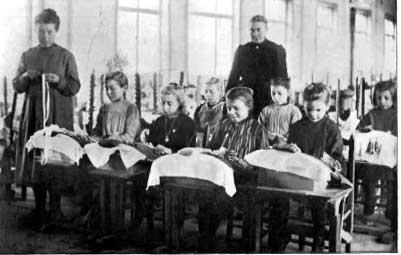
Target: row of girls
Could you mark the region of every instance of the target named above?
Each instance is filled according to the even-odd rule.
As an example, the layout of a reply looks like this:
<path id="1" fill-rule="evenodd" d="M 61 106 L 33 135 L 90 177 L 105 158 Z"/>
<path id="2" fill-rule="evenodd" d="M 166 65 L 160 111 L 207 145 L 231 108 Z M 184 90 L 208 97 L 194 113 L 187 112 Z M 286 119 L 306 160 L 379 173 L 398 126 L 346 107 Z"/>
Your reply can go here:
<path id="1" fill-rule="evenodd" d="M 272 144 L 289 143 L 294 151 L 300 151 L 320 159 L 325 152 L 344 165 L 342 135 L 339 127 L 329 116 L 328 111 L 330 104 L 330 91 L 323 83 L 312 83 L 303 90 L 303 112 L 289 101 L 290 89 L 290 79 L 277 78 L 271 82 L 271 96 L 274 103 L 265 107 L 256 118 L 252 111 L 253 107 L 253 91 L 245 87 L 235 87 L 227 91 L 223 99 L 217 78 L 207 83 L 205 91 L 206 102 L 196 108 L 194 120 L 186 114 L 186 98 L 183 88 L 174 83 L 169 84 L 161 90 L 162 115 L 151 124 L 149 130 L 148 141 L 159 154 L 168 154 L 183 151 L 185 147 L 194 147 L 197 130 L 206 133 L 206 150 L 235 163 L 235 183 L 255 183 L 256 179 L 252 172 L 253 167 L 243 159 L 246 154 L 259 149 L 266 149 Z M 98 136 L 115 138 L 124 141 L 134 141 L 138 135 L 140 124 L 137 108 L 125 99 L 128 82 L 126 77 L 121 71 L 106 75 L 106 92 L 111 102 L 100 109 L 96 130 Z M 375 87 L 374 100 L 374 108 L 363 117 L 357 128 L 368 128 L 390 132 L 397 136 L 396 89 L 394 82 L 379 82 Z M 213 250 L 214 236 L 221 220 L 233 205 L 226 196 L 221 198 L 216 198 L 219 203 L 210 203 L 208 198 L 200 202 L 200 208 L 199 222 L 204 248 Z M 277 199 L 272 207 L 270 224 L 269 247 L 272 252 L 284 252 L 290 236 L 286 228 L 289 209 L 289 199 Z M 325 204 L 311 204 L 315 234 L 313 251 L 323 251 L 323 235 L 325 220 Z M 342 104 L 340 117 L 343 128 L 356 128 L 355 121 L 352 125 L 352 113 L 346 104 Z M 234 204 L 241 207 L 240 193 L 234 196 Z M 351 95 L 342 92 L 342 103 Z M 208 227 L 202 226 L 202 222 L 209 222 Z"/>

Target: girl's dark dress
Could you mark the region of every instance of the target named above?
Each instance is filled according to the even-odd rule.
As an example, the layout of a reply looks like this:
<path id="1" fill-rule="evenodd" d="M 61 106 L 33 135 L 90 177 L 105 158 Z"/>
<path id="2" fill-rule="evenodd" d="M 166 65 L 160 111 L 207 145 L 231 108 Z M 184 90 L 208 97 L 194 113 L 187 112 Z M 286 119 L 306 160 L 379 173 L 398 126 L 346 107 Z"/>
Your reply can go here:
<path id="1" fill-rule="evenodd" d="M 288 143 L 294 143 L 300 148 L 302 152 L 320 159 L 325 152 L 341 163 L 344 161 L 342 153 L 343 149 L 343 142 L 340 131 L 336 124 L 326 116 L 322 119 L 316 122 L 312 122 L 305 117 L 290 126 Z M 282 252 L 290 237 L 287 229 L 287 225 L 289 212 L 289 199 L 278 199 L 273 202 L 271 213 L 271 225 L 269 237 L 269 246 L 273 251 Z M 325 208 L 325 203 L 315 200 L 311 201 L 312 219 L 314 226 L 314 243 L 313 250 L 321 250 L 323 243 L 323 236 L 326 217 Z"/>
<path id="2" fill-rule="evenodd" d="M 383 180 L 387 180 L 388 198 L 387 196 L 388 201 L 386 211 L 386 217 L 395 220 L 397 219 L 396 214 L 397 195 L 396 180 L 397 182 L 396 170 L 376 165 L 362 165 L 358 164 L 355 170 L 356 178 L 363 180 L 362 184 L 366 194 L 364 206 L 364 215 L 373 215 L 376 202 L 376 184 L 379 179 Z M 357 128 L 359 128 L 371 125 L 373 130 L 377 130 L 386 132 L 390 131 L 392 135 L 396 136 L 398 135 L 397 128 L 397 110 L 395 106 L 388 109 L 384 109 L 376 108 L 369 111 L 361 120 Z M 391 224 L 395 226 L 398 224 Z"/>
<path id="3" fill-rule="evenodd" d="M 174 153 L 183 148 L 194 146 L 195 142 L 195 127 L 194 122 L 191 118 L 184 114 L 180 114 L 174 118 L 169 118 L 163 115 L 156 119 L 156 121 L 150 126 L 149 131 L 149 141 L 155 146 L 159 144 L 171 149 Z"/>

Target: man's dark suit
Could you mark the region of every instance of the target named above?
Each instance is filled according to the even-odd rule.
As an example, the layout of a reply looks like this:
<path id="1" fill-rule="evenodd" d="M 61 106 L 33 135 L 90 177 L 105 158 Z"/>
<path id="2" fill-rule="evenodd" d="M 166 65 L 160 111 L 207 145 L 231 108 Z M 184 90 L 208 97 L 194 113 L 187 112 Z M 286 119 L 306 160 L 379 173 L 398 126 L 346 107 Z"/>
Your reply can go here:
<path id="1" fill-rule="evenodd" d="M 245 86 L 253 89 L 255 103 L 254 112 L 255 116 L 258 116 L 259 112 L 268 104 L 272 103 L 270 92 L 270 80 L 279 77 L 287 77 L 286 54 L 285 49 L 280 45 L 266 39 L 262 43 L 258 44 L 251 42 L 244 45 L 240 45 L 236 51 L 226 90 L 236 86 Z"/>

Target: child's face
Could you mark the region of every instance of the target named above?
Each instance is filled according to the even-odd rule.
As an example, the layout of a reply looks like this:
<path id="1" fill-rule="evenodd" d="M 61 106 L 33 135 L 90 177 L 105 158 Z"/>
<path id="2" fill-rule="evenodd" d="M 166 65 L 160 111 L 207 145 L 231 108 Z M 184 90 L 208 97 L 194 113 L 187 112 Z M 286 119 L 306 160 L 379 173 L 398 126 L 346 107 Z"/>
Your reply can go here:
<path id="1" fill-rule="evenodd" d="M 316 122 L 320 120 L 325 116 L 328 109 L 328 106 L 324 101 L 320 100 L 316 100 L 312 101 L 305 101 L 304 103 L 304 107 L 306 116 L 310 121 L 315 122 Z"/>
<path id="2" fill-rule="evenodd" d="M 243 100 L 239 99 L 234 99 L 236 100 L 226 100 L 227 110 L 228 117 L 235 123 L 237 123 L 245 119 L 249 116 L 249 112 L 250 110 Z"/>
<path id="3" fill-rule="evenodd" d="M 377 106 L 382 109 L 388 109 L 392 107 L 393 106 L 393 102 L 391 92 L 388 90 L 384 90 L 386 91 L 381 91 L 377 93 L 376 92 L 375 99 L 377 103 Z"/>
<path id="4" fill-rule="evenodd" d="M 273 101 L 275 105 L 280 105 L 284 104 L 288 102 L 289 91 L 283 86 L 271 86 L 271 96 Z"/>
<path id="5" fill-rule="evenodd" d="M 217 87 L 217 84 L 213 84 L 215 85 L 208 85 L 205 90 L 205 95 L 206 101 L 210 104 L 215 104 L 219 102 L 221 96 Z"/>
<path id="6" fill-rule="evenodd" d="M 178 113 L 179 106 L 180 106 L 178 101 L 175 95 L 163 95 L 161 98 L 162 108 L 163 112 L 166 116 L 171 117 L 176 116 Z"/>
<path id="7" fill-rule="evenodd" d="M 119 82 L 118 82 L 114 80 L 108 80 L 106 84 L 106 93 L 111 102 L 113 102 L 118 101 L 122 99 L 126 90 L 126 89 L 120 86 Z"/>

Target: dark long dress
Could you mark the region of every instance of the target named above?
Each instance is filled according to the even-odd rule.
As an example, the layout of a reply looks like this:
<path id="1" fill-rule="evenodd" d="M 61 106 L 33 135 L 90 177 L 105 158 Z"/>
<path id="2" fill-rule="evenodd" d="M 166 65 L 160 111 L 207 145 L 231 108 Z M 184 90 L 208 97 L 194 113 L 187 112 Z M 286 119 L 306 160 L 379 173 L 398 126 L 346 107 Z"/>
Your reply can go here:
<path id="1" fill-rule="evenodd" d="M 21 75 L 28 70 L 35 70 L 41 73 L 53 73 L 58 75 L 60 79 L 59 84 L 49 84 L 50 103 L 49 116 L 46 125 L 55 124 L 65 129 L 73 130 L 73 98 L 78 92 L 80 88 L 80 83 L 76 63 L 73 55 L 66 49 L 58 45 L 54 44 L 47 48 L 38 46 L 30 48 L 22 54 L 18 67 L 17 74 L 13 81 L 14 90 L 19 93 L 25 93 L 25 97 L 20 128 L 20 135 L 17 150 L 16 167 L 17 173 L 16 177 L 19 184 L 29 185 L 38 181 L 34 169 L 32 153 L 27 153 L 25 149 L 25 143 L 34 132 L 43 128 L 42 119 L 42 98 L 41 79 L 30 80 L 27 78 L 22 78 Z"/>

